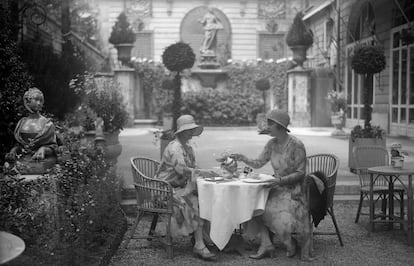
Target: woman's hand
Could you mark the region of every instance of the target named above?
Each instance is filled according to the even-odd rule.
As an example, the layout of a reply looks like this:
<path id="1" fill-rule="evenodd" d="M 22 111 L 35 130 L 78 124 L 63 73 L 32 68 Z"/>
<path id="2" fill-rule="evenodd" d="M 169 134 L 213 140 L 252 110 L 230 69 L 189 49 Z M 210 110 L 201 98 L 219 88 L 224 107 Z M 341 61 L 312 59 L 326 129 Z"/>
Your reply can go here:
<path id="1" fill-rule="evenodd" d="M 228 157 L 230 157 L 237 161 L 241 161 L 244 162 L 248 160 L 246 156 L 242 154 L 241 154 L 236 153 L 232 154 Z"/>
<path id="2" fill-rule="evenodd" d="M 275 179 L 273 179 L 267 182 L 268 183 L 263 186 L 266 188 L 274 188 L 281 185 L 282 180 L 280 176 L 276 176 L 278 177 L 275 177 Z"/>

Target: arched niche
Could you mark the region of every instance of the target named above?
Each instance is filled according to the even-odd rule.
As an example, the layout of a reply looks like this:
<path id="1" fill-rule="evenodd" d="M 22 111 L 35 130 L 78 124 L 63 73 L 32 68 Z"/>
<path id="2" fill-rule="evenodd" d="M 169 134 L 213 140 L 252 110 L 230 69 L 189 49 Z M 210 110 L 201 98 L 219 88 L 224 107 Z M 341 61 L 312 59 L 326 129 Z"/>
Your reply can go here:
<path id="1" fill-rule="evenodd" d="M 200 58 L 200 48 L 202 41 L 204 37 L 204 31 L 202 25 L 199 21 L 207 12 L 209 7 L 205 6 L 199 6 L 189 11 L 184 17 L 181 23 L 180 30 L 180 37 L 181 41 L 188 43 L 194 51 L 197 57 L 198 62 Z M 222 65 L 225 65 L 228 59 L 231 58 L 231 27 L 230 22 L 226 15 L 219 9 L 215 8 L 212 8 L 215 15 L 220 21 L 223 25 L 223 29 L 218 31 L 217 38 L 217 44 L 216 53 L 218 62 Z"/>

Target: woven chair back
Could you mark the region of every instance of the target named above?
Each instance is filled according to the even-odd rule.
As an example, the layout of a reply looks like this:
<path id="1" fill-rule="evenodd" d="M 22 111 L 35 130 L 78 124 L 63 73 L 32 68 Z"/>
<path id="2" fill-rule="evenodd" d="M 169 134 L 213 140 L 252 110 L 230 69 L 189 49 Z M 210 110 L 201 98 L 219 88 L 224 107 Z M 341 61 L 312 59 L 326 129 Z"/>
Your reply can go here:
<path id="1" fill-rule="evenodd" d="M 333 201 L 335 190 L 337 175 L 338 170 L 339 166 L 339 161 L 338 157 L 332 154 L 316 154 L 307 157 L 307 175 L 317 171 L 321 171 L 325 174 L 327 182 L 327 208 L 331 208 L 333 205 Z"/>
<path id="2" fill-rule="evenodd" d="M 133 157 L 131 160 L 131 165 L 133 176 L 134 185 L 136 192 L 137 205 L 138 209 L 151 212 L 162 213 L 172 213 L 172 203 L 171 199 L 172 195 L 172 188 L 170 184 L 162 180 L 154 178 L 156 172 L 159 165 L 159 162 L 147 158 L 139 157 Z"/>
<path id="3" fill-rule="evenodd" d="M 353 148 L 353 153 L 355 160 L 356 166 L 356 170 L 359 177 L 361 187 L 369 186 L 370 182 L 369 177 L 370 179 L 367 169 L 371 167 L 389 165 L 389 156 L 388 152 L 384 147 L 376 146 L 372 146 L 366 145 L 368 146 L 358 146 Z M 378 177 L 375 181 L 374 186 L 383 186 L 387 187 L 388 183 L 384 177 Z"/>

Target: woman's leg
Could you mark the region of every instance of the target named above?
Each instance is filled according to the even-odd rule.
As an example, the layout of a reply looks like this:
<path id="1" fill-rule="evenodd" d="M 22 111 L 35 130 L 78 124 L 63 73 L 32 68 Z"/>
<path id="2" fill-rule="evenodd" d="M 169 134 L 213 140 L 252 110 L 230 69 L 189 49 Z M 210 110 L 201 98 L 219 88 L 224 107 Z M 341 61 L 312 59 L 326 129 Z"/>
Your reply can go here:
<path id="1" fill-rule="evenodd" d="M 203 239 L 203 228 L 204 222 L 201 218 L 200 221 L 198 228 L 195 230 L 194 235 L 195 241 L 194 248 L 199 249 L 204 249 L 202 248 L 206 247 Z"/>
<path id="2" fill-rule="evenodd" d="M 251 258 L 256 259 L 260 259 L 268 256 L 273 257 L 275 249 L 269 235 L 269 231 L 267 227 L 264 224 L 261 218 L 262 217 L 256 218 L 256 222 L 258 227 L 259 227 L 260 239 L 260 246 L 256 254 L 248 256 Z"/>

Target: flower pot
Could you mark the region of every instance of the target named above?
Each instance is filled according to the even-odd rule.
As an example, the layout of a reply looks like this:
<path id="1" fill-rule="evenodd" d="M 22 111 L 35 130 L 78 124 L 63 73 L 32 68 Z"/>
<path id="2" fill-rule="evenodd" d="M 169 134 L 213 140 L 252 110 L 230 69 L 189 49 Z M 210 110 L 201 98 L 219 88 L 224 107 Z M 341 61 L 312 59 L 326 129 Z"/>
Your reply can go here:
<path id="1" fill-rule="evenodd" d="M 132 44 L 119 44 L 115 45 L 116 48 L 118 52 L 118 60 L 122 62 L 123 65 L 125 65 L 129 63 L 131 58 L 131 51 L 134 46 L 134 44 L 130 43 Z"/>
<path id="2" fill-rule="evenodd" d="M 346 119 L 344 114 L 339 114 L 339 113 L 337 114 L 333 114 L 331 117 L 331 122 L 335 129 L 332 133 L 333 136 L 345 135 L 346 134 L 343 128 L 345 125 L 345 119 Z"/>
<path id="3" fill-rule="evenodd" d="M 303 63 L 306 59 L 306 53 L 308 48 L 310 47 L 302 45 L 301 45 L 298 45 L 294 46 L 290 46 L 291 51 L 292 49 L 293 55 L 293 59 L 297 64 L 299 67 L 303 67 Z"/>
<path id="4" fill-rule="evenodd" d="M 117 162 L 117 159 L 122 152 L 122 146 L 119 142 L 119 131 L 115 131 L 117 132 L 104 132 L 106 146 L 105 147 L 105 158 L 109 161 L 115 163 Z"/>

